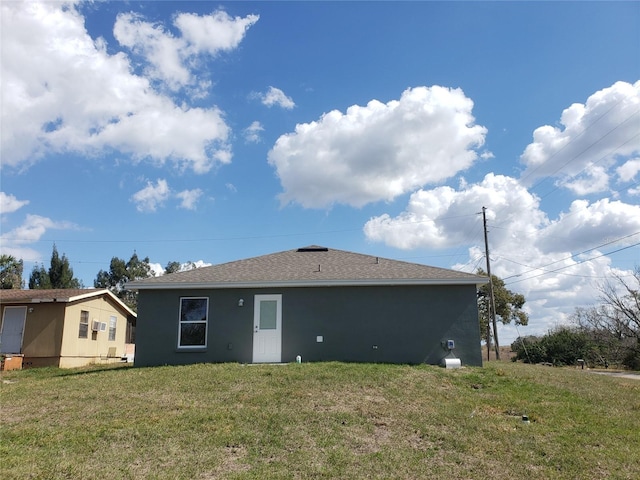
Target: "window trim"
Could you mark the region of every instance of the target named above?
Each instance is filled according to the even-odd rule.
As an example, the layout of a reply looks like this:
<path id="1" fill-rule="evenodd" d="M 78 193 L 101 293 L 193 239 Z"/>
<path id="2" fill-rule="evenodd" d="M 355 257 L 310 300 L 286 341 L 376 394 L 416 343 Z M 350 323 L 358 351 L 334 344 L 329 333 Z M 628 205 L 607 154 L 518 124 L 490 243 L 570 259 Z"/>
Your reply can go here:
<path id="1" fill-rule="evenodd" d="M 177 348 L 180 350 L 202 350 L 207 348 L 208 340 L 209 303 L 209 297 L 197 296 L 199 297 L 180 297 L 178 321 L 177 342 Z M 182 326 L 187 323 L 191 324 L 202 323 L 205 325 L 204 344 L 200 345 L 181 345 L 181 338 Z M 183 300 L 205 300 L 205 319 L 196 321 L 183 321 L 182 316 Z"/>
<path id="2" fill-rule="evenodd" d="M 78 334 L 78 338 L 81 339 L 88 339 L 89 337 L 89 320 L 90 312 L 86 310 L 81 310 L 80 315 L 79 327 Z M 82 334 L 82 328 L 83 324 L 86 328 L 84 336 Z M 86 322 L 83 322 L 83 319 L 84 315 L 82 314 L 86 314 Z"/>

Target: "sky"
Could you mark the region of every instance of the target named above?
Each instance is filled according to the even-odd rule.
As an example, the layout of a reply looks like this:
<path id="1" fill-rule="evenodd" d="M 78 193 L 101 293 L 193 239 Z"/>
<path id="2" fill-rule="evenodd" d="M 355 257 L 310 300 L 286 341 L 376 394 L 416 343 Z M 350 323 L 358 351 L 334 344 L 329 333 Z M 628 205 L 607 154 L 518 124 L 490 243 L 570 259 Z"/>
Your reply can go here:
<path id="1" fill-rule="evenodd" d="M 599 286 L 618 277 L 627 280 L 640 262 L 640 2 L 256 2 L 160 1 L 24 2 L 1 2 L 0 252 L 23 260 L 25 281 L 34 267 L 49 266 L 53 246 L 68 258 L 76 277 L 88 288 L 113 258 L 147 257 L 157 273 L 171 261 L 209 265 L 314 245 L 471 272 L 486 267 L 482 209 L 486 211 L 491 270 L 513 291 L 525 295 L 529 326 L 498 328 L 502 345 L 521 335 L 541 335 L 568 322 L 575 308 L 597 304 Z"/>

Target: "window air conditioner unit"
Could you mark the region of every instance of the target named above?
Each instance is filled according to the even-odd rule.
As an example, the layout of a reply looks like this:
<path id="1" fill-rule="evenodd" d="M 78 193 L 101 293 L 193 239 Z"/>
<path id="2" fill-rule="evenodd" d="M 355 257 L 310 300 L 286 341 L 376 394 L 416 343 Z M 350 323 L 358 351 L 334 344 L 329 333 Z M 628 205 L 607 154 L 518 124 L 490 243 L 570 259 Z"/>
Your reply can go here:
<path id="1" fill-rule="evenodd" d="M 92 323 L 92 331 L 94 332 L 98 332 L 100 329 L 100 322 L 97 320 L 93 320 Z"/>

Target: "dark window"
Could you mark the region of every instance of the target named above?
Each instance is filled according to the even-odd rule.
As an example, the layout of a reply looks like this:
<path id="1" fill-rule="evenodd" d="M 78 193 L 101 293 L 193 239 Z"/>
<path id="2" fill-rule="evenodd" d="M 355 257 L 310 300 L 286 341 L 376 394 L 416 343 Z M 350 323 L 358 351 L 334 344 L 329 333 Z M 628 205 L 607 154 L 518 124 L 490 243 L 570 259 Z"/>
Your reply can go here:
<path id="1" fill-rule="evenodd" d="M 206 347 L 207 337 L 208 309 L 208 298 L 181 298 L 180 310 L 178 348 L 189 348 Z"/>

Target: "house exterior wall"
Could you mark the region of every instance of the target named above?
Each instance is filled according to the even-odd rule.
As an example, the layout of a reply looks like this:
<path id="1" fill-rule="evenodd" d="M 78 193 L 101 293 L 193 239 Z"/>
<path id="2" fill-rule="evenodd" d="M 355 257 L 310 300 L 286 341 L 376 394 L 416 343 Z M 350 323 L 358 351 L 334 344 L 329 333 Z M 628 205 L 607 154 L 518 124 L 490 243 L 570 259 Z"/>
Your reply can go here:
<path id="1" fill-rule="evenodd" d="M 125 356 L 126 316 L 108 297 L 96 297 L 67 304 L 66 313 L 66 319 L 62 341 L 61 357 L 59 366 L 63 368 L 71 368 L 98 362 L 106 357 L 110 347 L 115 347 L 117 357 Z M 87 338 L 79 338 L 79 327 L 82 310 L 89 311 L 89 329 Z M 109 341 L 109 323 L 111 315 L 116 317 L 116 335 L 115 340 Z M 91 327 L 94 320 L 107 325 L 104 331 L 93 332 Z"/>
<path id="2" fill-rule="evenodd" d="M 65 315 L 65 303 L 43 303 L 31 304 L 24 304 L 27 308 L 22 347 L 23 358 L 23 367 L 58 365 L 62 340 L 62 333 Z"/>
<path id="3" fill-rule="evenodd" d="M 58 366 L 64 368 L 77 367 L 99 362 L 107 355 L 109 347 L 116 347 L 117 357 L 125 355 L 125 339 L 127 328 L 127 315 L 109 297 L 96 297 L 72 302 L 12 303 L 11 306 L 24 305 L 27 309 L 22 345 L 23 367 Z M 82 310 L 89 311 L 89 326 L 87 338 L 79 338 L 79 324 Z M 108 341 L 110 315 L 116 317 L 116 341 Z M 91 332 L 91 323 L 94 319 L 106 324 L 106 331 Z"/>
<path id="4" fill-rule="evenodd" d="M 292 362 L 299 354 L 303 361 L 341 361 L 439 364 L 449 352 L 442 345 L 449 339 L 454 340 L 456 347 L 453 353 L 466 365 L 482 365 L 475 285 L 452 286 L 396 286 L 276 288 L 262 289 L 178 290 L 143 290 L 139 291 L 135 366 L 212 362 L 252 362 L 254 295 L 282 294 L 282 362 Z M 177 347 L 179 307 L 181 297 L 209 297 L 209 308 L 206 349 L 184 350 Z M 244 300 L 244 307 L 238 307 L 239 298 Z"/>

